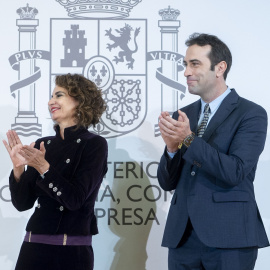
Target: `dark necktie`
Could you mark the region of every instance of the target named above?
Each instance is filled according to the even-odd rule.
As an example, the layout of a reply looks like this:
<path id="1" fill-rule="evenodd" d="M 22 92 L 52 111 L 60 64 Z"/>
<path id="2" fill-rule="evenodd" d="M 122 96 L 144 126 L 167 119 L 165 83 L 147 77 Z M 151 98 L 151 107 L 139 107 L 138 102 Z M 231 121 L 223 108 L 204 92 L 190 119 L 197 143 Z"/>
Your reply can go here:
<path id="1" fill-rule="evenodd" d="M 209 104 L 205 104 L 204 111 L 204 116 L 201 123 L 199 127 L 198 126 L 197 135 L 198 137 L 202 137 L 204 133 L 207 126 L 208 121 L 210 114 L 211 111 L 210 110 Z"/>

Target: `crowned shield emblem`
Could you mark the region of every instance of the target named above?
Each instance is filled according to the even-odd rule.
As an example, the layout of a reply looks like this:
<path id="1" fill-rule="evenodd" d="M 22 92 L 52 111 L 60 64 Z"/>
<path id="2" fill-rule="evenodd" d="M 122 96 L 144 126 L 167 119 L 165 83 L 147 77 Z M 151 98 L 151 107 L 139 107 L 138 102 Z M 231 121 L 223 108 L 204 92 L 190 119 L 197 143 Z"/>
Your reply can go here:
<path id="1" fill-rule="evenodd" d="M 146 55 L 147 51 L 146 44 L 146 20 L 142 19 L 123 19 L 119 20 L 99 19 L 86 19 L 82 20 L 70 19 L 51 19 L 51 93 L 54 86 L 54 79 L 55 75 L 69 73 L 76 73 L 81 74 L 93 81 L 102 91 L 107 107 L 99 124 L 94 128 L 90 128 L 92 132 L 96 133 L 104 137 L 109 138 L 120 136 L 128 133 L 138 128 L 143 122 L 146 116 L 147 108 L 147 63 Z"/>

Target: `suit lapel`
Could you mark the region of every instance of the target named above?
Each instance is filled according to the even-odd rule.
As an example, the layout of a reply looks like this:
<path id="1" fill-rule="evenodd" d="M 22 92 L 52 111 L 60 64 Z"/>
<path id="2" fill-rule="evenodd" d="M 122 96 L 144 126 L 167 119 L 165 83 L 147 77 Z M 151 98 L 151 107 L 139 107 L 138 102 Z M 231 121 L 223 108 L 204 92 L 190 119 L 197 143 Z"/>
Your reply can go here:
<path id="1" fill-rule="evenodd" d="M 197 127 L 198 121 L 201 105 L 201 101 L 199 100 L 195 102 L 190 106 L 188 106 L 187 110 L 184 112 L 186 113 L 188 118 L 189 118 L 191 132 L 192 130 L 196 135 L 197 131 Z"/>
<path id="2" fill-rule="evenodd" d="M 209 141 L 208 140 L 212 134 L 220 124 L 222 124 L 224 121 L 231 113 L 236 107 L 238 103 L 239 96 L 238 95 L 234 89 L 231 89 L 231 93 L 225 97 L 220 106 L 211 120 L 208 125 L 206 130 L 202 137 L 205 141 Z"/>

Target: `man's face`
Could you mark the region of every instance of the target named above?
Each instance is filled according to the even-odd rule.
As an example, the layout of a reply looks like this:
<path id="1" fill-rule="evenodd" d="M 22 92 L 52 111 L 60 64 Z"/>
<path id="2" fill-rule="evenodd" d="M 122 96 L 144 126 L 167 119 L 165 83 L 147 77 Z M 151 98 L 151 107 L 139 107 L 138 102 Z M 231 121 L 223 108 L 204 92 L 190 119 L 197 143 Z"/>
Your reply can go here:
<path id="1" fill-rule="evenodd" d="M 184 61 L 184 65 L 186 66 L 186 71 L 185 69 L 184 75 L 187 79 L 188 90 L 192 94 L 198 95 L 202 97 L 214 91 L 215 91 L 217 82 L 216 77 L 216 72 L 211 70 L 211 64 L 210 60 L 208 56 L 211 50 L 211 46 L 207 45 L 202 47 L 197 45 L 193 45 L 188 47 Z"/>

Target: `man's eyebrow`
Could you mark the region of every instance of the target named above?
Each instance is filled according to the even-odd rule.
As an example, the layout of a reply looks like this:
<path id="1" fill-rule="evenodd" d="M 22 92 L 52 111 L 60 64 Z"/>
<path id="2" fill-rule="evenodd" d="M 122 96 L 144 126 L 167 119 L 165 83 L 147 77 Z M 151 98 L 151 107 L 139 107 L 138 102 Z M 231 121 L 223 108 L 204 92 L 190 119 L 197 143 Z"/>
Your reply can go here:
<path id="1" fill-rule="evenodd" d="M 197 59 L 192 59 L 188 61 L 190 63 L 195 63 L 196 62 L 201 63 L 201 61 Z M 187 65 L 187 61 L 185 60 L 184 59 L 183 64 L 186 66 Z"/>
<path id="2" fill-rule="evenodd" d="M 201 63 L 201 61 L 197 59 L 192 59 L 188 62 L 194 63 L 192 62 L 197 62 Z"/>

